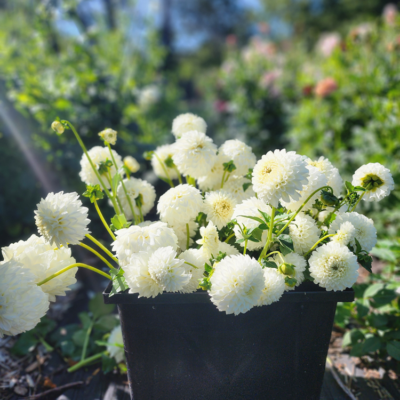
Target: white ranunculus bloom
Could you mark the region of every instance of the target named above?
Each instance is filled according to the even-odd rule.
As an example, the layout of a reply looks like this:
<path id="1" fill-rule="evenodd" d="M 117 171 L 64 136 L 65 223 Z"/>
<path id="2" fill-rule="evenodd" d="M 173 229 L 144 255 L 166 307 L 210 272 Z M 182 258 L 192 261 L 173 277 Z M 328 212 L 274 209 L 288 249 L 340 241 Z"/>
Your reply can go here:
<path id="1" fill-rule="evenodd" d="M 238 203 L 240 203 L 247 199 L 255 196 L 253 188 L 250 181 L 246 178 L 240 177 L 234 175 L 229 177 L 228 181 L 224 185 L 224 191 L 231 193 Z M 244 185 L 248 185 L 246 184 L 251 184 L 245 188 L 247 189 L 244 191 Z"/>
<path id="2" fill-rule="evenodd" d="M 203 211 L 207 216 L 207 220 L 211 221 L 215 224 L 218 229 L 222 229 L 229 222 L 230 222 L 236 205 L 236 201 L 230 193 L 223 190 L 206 193 L 204 201 L 204 206 Z"/>
<path id="3" fill-rule="evenodd" d="M 232 160 L 237 168 L 233 172 L 235 175 L 242 176 L 246 175 L 250 169 L 254 168 L 256 161 L 256 157 L 253 153 L 251 147 L 247 145 L 243 142 L 236 139 L 225 141 L 219 149 L 219 154 L 221 154 L 221 158 L 223 163 L 227 163 Z"/>
<path id="4" fill-rule="evenodd" d="M 188 184 L 182 184 L 170 189 L 164 194 L 160 198 L 157 206 L 157 210 L 160 215 L 160 219 L 166 222 L 172 226 L 185 224 L 190 220 L 195 219 L 200 212 L 203 211 L 203 201 L 201 193 L 198 189 Z"/>
<path id="5" fill-rule="evenodd" d="M 165 164 L 165 161 L 173 156 L 175 151 L 174 145 L 169 144 L 157 147 L 154 152 L 151 159 L 151 163 L 154 173 L 159 177 L 165 179 L 178 179 L 178 174 L 175 168 L 169 166 Z"/>
<path id="6" fill-rule="evenodd" d="M 237 250 L 234 246 L 230 245 L 227 243 L 223 242 L 219 242 L 218 252 L 226 253 L 227 256 L 235 255 L 239 254 L 239 250 Z"/>
<path id="7" fill-rule="evenodd" d="M 178 224 L 176 225 L 169 225 L 174 231 L 178 239 L 178 244 L 180 249 L 182 250 L 186 250 L 187 248 L 187 228 L 186 224 Z M 190 247 L 193 243 L 193 239 L 192 239 L 195 235 L 198 228 L 198 224 L 193 220 L 191 220 L 187 222 L 189 230 L 189 245 Z"/>
<path id="8" fill-rule="evenodd" d="M 136 159 L 134 157 L 130 156 L 126 156 L 123 160 L 124 165 L 128 168 L 131 173 L 134 173 L 140 170 L 140 165 Z"/>
<path id="9" fill-rule="evenodd" d="M 284 276 L 277 271 L 276 269 L 272 268 L 263 268 L 263 277 L 264 279 L 262 293 L 258 300 L 257 305 L 259 306 L 272 304 L 274 302 L 278 301 L 283 294 L 286 286 Z"/>
<path id="10" fill-rule="evenodd" d="M 201 239 L 197 240 L 198 244 L 202 245 L 202 250 L 207 260 L 211 258 L 212 256 L 217 257 L 219 253 L 219 239 L 218 232 L 215 226 L 211 220 L 206 227 L 201 227 L 200 230 Z"/>
<path id="11" fill-rule="evenodd" d="M 124 267 L 127 263 L 129 258 L 134 254 L 142 251 L 153 252 L 159 248 L 170 246 L 175 250 L 178 248 L 177 244 L 178 240 L 172 228 L 168 227 L 167 223 L 161 222 L 150 222 L 146 221 L 137 225 L 133 225 L 128 228 L 121 229 L 115 232 L 116 236 L 116 240 L 111 245 L 120 263 L 120 265 Z"/>
<path id="12" fill-rule="evenodd" d="M 124 361 L 125 355 L 124 356 L 124 351 L 123 344 L 123 340 L 121 326 L 119 325 L 112 330 L 109 337 L 107 341 L 108 345 L 107 346 L 107 350 L 112 358 L 114 358 L 117 363 Z"/>
<path id="13" fill-rule="evenodd" d="M 295 278 L 297 281 L 295 286 L 291 287 L 285 284 L 285 290 L 294 290 L 294 288 L 300 285 L 304 280 L 304 272 L 306 268 L 307 263 L 304 257 L 294 252 L 291 252 L 286 255 L 282 255 L 284 262 L 294 265 L 295 269 L 294 273 L 291 277 Z M 282 258 L 278 254 L 274 255 L 272 260 L 276 263 L 278 267 L 282 264 Z"/>
<path id="14" fill-rule="evenodd" d="M 318 160 L 314 161 L 307 159 L 308 164 L 316 168 L 326 176 L 327 180 L 327 185 L 331 187 L 335 196 L 340 196 L 343 189 L 343 181 L 341 177 L 338 169 L 334 167 L 330 161 L 326 158 L 321 156 Z"/>
<path id="15" fill-rule="evenodd" d="M 203 133 L 198 131 L 188 131 L 181 138 L 176 141 L 175 145 L 175 153 L 173 156 L 173 160 L 179 171 L 185 176 L 190 176 L 196 179 L 209 174 L 217 158 L 217 148 L 211 139 Z"/>
<path id="16" fill-rule="evenodd" d="M 394 181 L 390 170 L 378 163 L 370 163 L 365 165 L 364 165 L 355 171 L 352 182 L 353 186 L 360 186 L 365 188 L 369 188 L 363 197 L 363 200 L 368 201 L 379 201 L 388 196 L 394 188 Z"/>
<path id="17" fill-rule="evenodd" d="M 200 189 L 203 191 L 217 190 L 221 188 L 222 180 L 224 169 L 223 164 L 222 157 L 219 153 L 216 158 L 212 167 L 207 175 L 197 178 L 197 183 Z"/>
<path id="18" fill-rule="evenodd" d="M 124 267 L 124 276 L 129 287 L 129 293 L 137 293 L 141 297 L 155 297 L 163 292 L 163 288 L 152 278 L 149 272 L 148 264 L 151 254 L 150 252 L 145 252 L 141 251 L 134 254 L 129 257 L 125 266 Z"/>
<path id="19" fill-rule="evenodd" d="M 156 193 L 153 185 L 141 179 L 132 177 L 129 179 L 124 179 L 123 181 L 127 192 L 130 199 L 135 212 L 136 216 L 140 216 L 140 211 L 138 206 L 136 204 L 136 199 L 140 196 L 142 204 L 141 209 L 143 217 L 147 215 L 153 207 L 155 202 L 156 197 Z M 119 184 L 117 190 L 117 195 L 120 200 L 125 215 L 128 220 L 131 220 L 133 217 L 131 209 L 128 200 L 121 182 Z"/>
<path id="20" fill-rule="evenodd" d="M 343 223 L 348 221 L 353 225 L 355 229 L 355 233 L 354 238 L 358 240 L 363 250 L 370 252 L 377 242 L 377 234 L 376 229 L 374 226 L 373 220 L 367 217 L 356 212 L 352 212 L 350 213 L 338 213 L 335 220 L 332 223 L 329 229 L 330 234 L 336 233 L 341 227 Z M 355 249 L 356 244 L 354 239 L 349 244 Z"/>
<path id="21" fill-rule="evenodd" d="M 300 197 L 299 193 L 307 183 L 309 172 L 306 166 L 307 164 L 303 157 L 292 151 L 288 152 L 285 150 L 275 150 L 274 152 L 270 151 L 260 159 L 254 167 L 252 180 L 253 186 L 253 190 L 257 193 L 258 197 L 273 206 L 278 207 L 279 202 L 282 200 L 286 202 L 297 201 Z"/>
<path id="22" fill-rule="evenodd" d="M 2 248 L 2 252 L 5 262 L 14 259 L 32 272 L 35 277 L 35 283 L 38 283 L 48 277 L 64 268 L 76 263 L 76 261 L 71 255 L 71 249 L 64 247 L 55 250 L 53 245 L 46 243 L 43 237 L 33 235 L 26 241 L 21 241 L 14 243 L 7 247 Z M 66 291 L 71 289 L 68 287 L 72 285 L 76 282 L 75 276 L 78 268 L 73 268 L 42 285 L 41 289 L 49 295 L 49 301 L 55 301 L 57 296 L 64 296 Z"/>
<path id="23" fill-rule="evenodd" d="M 213 274 L 210 279 L 211 285 L 210 296 L 212 301 L 220 311 L 224 311 L 228 314 L 233 314 L 237 315 L 249 311 L 252 307 L 256 305 L 261 296 L 264 286 L 263 271 L 259 263 L 253 258 L 247 255 L 234 255 L 225 258 L 218 263 Z"/>
<path id="24" fill-rule="evenodd" d="M 237 220 L 243 230 L 243 224 L 248 230 L 259 226 L 261 223 L 254 220 L 246 217 L 246 216 L 257 217 L 263 220 L 262 216 L 258 210 L 262 211 L 271 216 L 271 207 L 261 200 L 256 198 L 257 197 L 253 197 L 244 201 L 240 204 L 236 205 L 232 218 Z M 263 248 L 266 242 L 268 235 L 268 230 L 264 230 L 262 236 L 262 240 L 259 242 L 248 241 L 248 250 L 257 250 Z M 242 239 L 243 236 L 239 227 L 235 224 L 234 231 L 235 235 L 237 239 Z M 244 247 L 244 242 L 242 242 L 240 246 Z"/>
<path id="25" fill-rule="evenodd" d="M 39 323 L 41 318 L 45 315 L 49 307 L 49 301 L 48 296 L 35 282 L 35 276 L 26 268 L 15 260 L 0 262 L 0 339 L 4 335 L 15 335 L 32 329 Z"/>
<path id="26" fill-rule="evenodd" d="M 117 140 L 117 131 L 113 130 L 114 129 L 107 128 L 99 133 L 98 135 L 106 142 L 107 142 L 112 145 L 115 145 Z"/>
<path id="27" fill-rule="evenodd" d="M 357 257 L 345 246 L 343 246 L 338 243 L 331 242 L 316 249 L 312 254 L 309 260 L 310 272 L 316 283 L 328 290 L 332 290 L 337 291 L 352 287 L 352 285 L 356 282 L 358 275 L 358 268 Z"/>
<path id="28" fill-rule="evenodd" d="M 208 262 L 203 253 L 200 249 L 190 249 L 181 253 L 178 258 L 183 260 L 195 266 L 195 268 L 190 265 L 186 264 L 182 265 L 185 267 L 186 273 L 191 274 L 191 278 L 189 282 L 179 291 L 185 293 L 191 293 L 197 290 L 199 284 L 199 280 L 203 278 L 203 276 L 205 269 L 205 263 Z"/>
<path id="29" fill-rule="evenodd" d="M 79 175 L 81 179 L 85 184 L 90 185 L 94 185 L 101 184 L 97 177 L 90 164 L 86 154 L 83 154 L 80 162 L 81 168 Z M 105 162 L 108 160 L 112 161 L 111 155 L 108 147 L 95 146 L 87 152 L 88 153 L 95 167 L 95 168 L 99 169 L 101 162 Z M 115 150 L 112 150 L 113 155 L 117 165 L 116 169 L 114 165 L 110 168 L 111 177 L 112 179 L 123 164 L 121 157 Z M 102 180 L 107 188 L 110 188 L 111 186 L 106 176 L 102 176 Z"/>
<path id="30" fill-rule="evenodd" d="M 46 241 L 58 247 L 62 245 L 66 247 L 70 244 L 78 244 L 85 236 L 90 231 L 86 228 L 90 222 L 88 218 L 88 208 L 82 207 L 82 203 L 79 199 L 78 193 L 66 193 L 60 192 L 58 193 L 49 193 L 46 198 L 41 200 L 38 204 L 35 213 L 35 220 L 39 233 L 44 237 Z"/>
<path id="31" fill-rule="evenodd" d="M 162 95 L 159 85 L 152 84 L 148 85 L 137 91 L 138 99 L 138 103 L 140 107 L 145 109 L 157 103 L 160 99 Z"/>
<path id="32" fill-rule="evenodd" d="M 321 232 L 313 218 L 303 213 L 299 213 L 289 226 L 289 233 L 293 241 L 294 248 L 295 252 L 301 255 L 305 254 L 315 243 L 319 240 Z"/>
<path id="33" fill-rule="evenodd" d="M 204 119 L 198 116 L 191 113 L 187 113 L 178 115 L 173 121 L 172 128 L 172 132 L 177 139 L 181 137 L 185 133 L 191 131 L 196 131 L 206 133 L 207 125 Z"/>
<path id="34" fill-rule="evenodd" d="M 163 247 L 158 249 L 150 256 L 148 264 L 150 276 L 167 292 L 174 292 L 181 291 L 189 282 L 192 276 L 186 269 L 184 265 L 184 260 L 176 258 L 176 251 L 171 247 Z"/>
<path id="35" fill-rule="evenodd" d="M 302 190 L 300 192 L 300 198 L 296 201 L 284 202 L 286 201 L 281 201 L 282 205 L 289 210 L 293 211 L 297 211 L 313 192 L 322 187 L 327 185 L 327 179 L 325 175 L 320 171 L 316 168 L 310 165 L 307 165 L 307 169 L 309 170 L 308 184 L 304 185 Z M 316 199 L 320 197 L 320 190 L 311 197 L 311 198 L 304 206 L 302 210 L 304 212 L 311 209 Z"/>
<path id="36" fill-rule="evenodd" d="M 352 223 L 348 221 L 346 221 L 341 224 L 337 232 L 336 231 L 336 235 L 330 238 L 332 242 L 335 242 L 340 244 L 344 246 L 346 246 L 351 243 L 353 244 L 355 242 L 354 239 L 356 232 L 356 230 Z"/>

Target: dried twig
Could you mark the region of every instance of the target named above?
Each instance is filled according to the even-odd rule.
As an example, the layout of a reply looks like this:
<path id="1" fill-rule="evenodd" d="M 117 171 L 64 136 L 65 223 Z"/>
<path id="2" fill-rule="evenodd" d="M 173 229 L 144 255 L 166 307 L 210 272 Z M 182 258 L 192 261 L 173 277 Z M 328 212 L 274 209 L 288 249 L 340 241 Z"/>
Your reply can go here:
<path id="1" fill-rule="evenodd" d="M 332 361 L 328 356 L 327 359 L 327 360 L 331 367 L 331 371 L 333 376 L 335 380 L 341 388 L 347 395 L 351 400 L 357 400 L 357 399 L 353 394 L 350 389 L 346 386 L 340 378 L 336 371 Z"/>
<path id="2" fill-rule="evenodd" d="M 74 382 L 66 384 L 50 390 L 43 392 L 39 394 L 27 397 L 25 400 L 36 400 L 47 396 L 51 394 L 55 394 L 59 392 L 62 392 L 73 387 L 82 385 L 85 383 L 82 381 L 76 381 L 78 382 Z"/>

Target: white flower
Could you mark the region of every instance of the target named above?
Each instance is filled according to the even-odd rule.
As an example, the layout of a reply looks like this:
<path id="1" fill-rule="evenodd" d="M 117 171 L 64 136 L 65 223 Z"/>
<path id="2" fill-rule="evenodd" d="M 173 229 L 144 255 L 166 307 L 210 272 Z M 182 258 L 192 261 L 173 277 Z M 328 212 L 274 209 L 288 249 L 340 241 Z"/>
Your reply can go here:
<path id="1" fill-rule="evenodd" d="M 358 275 L 358 267 L 357 258 L 347 247 L 343 246 L 338 243 L 331 242 L 316 249 L 312 254 L 309 260 L 310 272 L 316 283 L 328 290 L 343 290 L 348 287 L 349 288 L 356 282 Z"/>
<path id="2" fill-rule="evenodd" d="M 206 133 L 207 125 L 204 119 L 196 115 L 189 113 L 185 113 L 187 114 L 182 114 L 176 117 L 173 121 L 172 128 L 172 132 L 177 139 L 181 137 L 185 133 L 191 131 L 196 131 Z"/>
<path id="3" fill-rule="evenodd" d="M 0 263 L 0 338 L 4 335 L 15 335 L 32 329 L 39 323 L 41 318 L 45 315 L 49 307 L 48 295 L 39 287 L 35 284 L 35 276 L 27 269 L 15 260 L 11 260 Z"/>
<path id="4" fill-rule="evenodd" d="M 60 192 L 58 193 L 49 193 L 45 199 L 41 199 L 35 212 L 35 220 L 39 233 L 44 237 L 46 241 L 58 247 L 62 245 L 66 247 L 70 244 L 78 244 L 85 236 L 90 231 L 86 228 L 90 222 L 88 218 L 88 208 L 82 207 L 82 203 L 79 199 L 78 193 L 66 193 Z"/>
<path id="5" fill-rule="evenodd" d="M 161 97 L 161 93 L 160 89 L 157 85 L 153 84 L 151 85 L 146 86 L 137 92 L 138 96 L 138 101 L 139 107 L 144 108 L 146 109 L 159 101 Z"/>
<path id="6" fill-rule="evenodd" d="M 249 218 L 245 218 L 245 216 L 257 217 L 263 219 L 262 216 L 258 210 L 262 211 L 271 216 L 271 207 L 261 200 L 255 197 L 246 200 L 236 206 L 233 214 L 232 219 L 236 219 L 240 225 L 243 230 L 243 224 L 248 230 L 259 226 L 261 223 Z M 268 234 L 268 230 L 264 230 L 262 236 L 262 240 L 259 242 L 248 241 L 248 245 L 247 246 L 248 250 L 254 250 L 261 249 L 265 245 L 267 238 Z M 235 235 L 237 239 L 244 239 L 240 229 L 238 225 L 235 225 L 234 230 Z M 241 246 L 244 247 L 245 242 L 241 242 Z"/>
<path id="7" fill-rule="evenodd" d="M 179 224 L 177 225 L 170 225 L 170 226 L 174 231 L 178 239 L 178 244 L 180 248 L 180 249 L 185 250 L 188 248 L 187 245 L 187 228 L 186 224 Z M 198 225 L 194 220 L 190 220 L 187 222 L 189 229 L 189 247 L 193 244 L 193 240 L 192 237 L 195 236 L 198 226 Z"/>
<path id="8" fill-rule="evenodd" d="M 124 268 L 124 276 L 129 287 L 129 293 L 137 293 L 141 297 L 155 297 L 163 292 L 163 288 L 152 278 L 149 272 L 148 265 L 151 253 L 142 251 L 131 256 L 130 256 Z"/>
<path id="9" fill-rule="evenodd" d="M 90 185 L 101 184 L 97 177 L 90 164 L 86 154 L 83 154 L 82 158 L 80 162 L 81 168 L 79 175 L 81 179 L 85 184 Z M 96 169 L 98 170 L 101 162 L 105 162 L 108 160 L 112 161 L 111 155 L 108 147 L 95 146 L 87 152 L 88 153 Z M 114 176 L 123 164 L 120 155 L 114 150 L 112 150 L 113 155 L 117 165 L 117 170 L 114 165 L 110 168 L 111 178 L 115 177 Z M 102 179 L 106 187 L 110 188 L 111 186 L 107 178 L 103 174 Z"/>
<path id="10" fill-rule="evenodd" d="M 308 164 L 316 168 L 326 176 L 327 180 L 327 186 L 333 187 L 332 188 L 335 196 L 340 196 L 343 189 L 343 181 L 341 177 L 338 169 L 334 167 L 330 161 L 324 157 L 321 156 L 318 160 L 314 161 L 307 159 Z"/>
<path id="11" fill-rule="evenodd" d="M 297 201 L 293 201 L 293 200 L 289 202 L 281 201 L 282 205 L 288 209 L 292 211 L 297 211 L 313 192 L 322 187 L 327 185 L 327 179 L 325 175 L 320 171 L 316 168 L 310 165 L 306 165 L 309 172 L 308 182 L 303 188 L 300 192 L 300 197 Z M 320 197 L 320 191 L 317 191 L 311 198 L 304 206 L 302 210 L 304 212 L 311 209 L 316 199 Z"/>
<path id="12" fill-rule="evenodd" d="M 187 272 L 184 266 L 184 260 L 175 258 L 176 256 L 176 251 L 171 247 L 163 247 L 156 250 L 150 257 L 148 265 L 150 275 L 166 292 L 176 292 L 182 290 L 189 282 L 191 278 L 191 274 Z"/>
<path id="13" fill-rule="evenodd" d="M 178 174 L 176 168 L 166 165 L 165 161 L 169 158 L 172 162 L 172 157 L 174 154 L 174 145 L 162 145 L 164 146 L 157 147 L 154 152 L 151 159 L 151 164 L 155 174 L 159 177 L 166 179 L 170 179 L 172 180 L 178 178 Z"/>
<path id="14" fill-rule="evenodd" d="M 239 254 L 239 252 L 235 247 L 224 242 L 219 242 L 218 252 L 226 253 L 227 256 L 235 255 Z"/>
<path id="15" fill-rule="evenodd" d="M 53 246 L 45 242 L 44 238 L 33 235 L 26 241 L 21 241 L 14 243 L 7 247 L 2 248 L 2 252 L 5 262 L 14 259 L 32 272 L 35 277 L 35 283 L 38 283 L 48 277 L 64 268 L 76 263 L 76 260 L 71 255 L 71 249 L 64 247 L 55 250 Z M 75 276 L 78 268 L 73 268 L 42 285 L 41 289 L 49 295 L 49 301 L 56 301 L 55 295 L 63 296 L 70 286 L 76 282 Z"/>
<path id="16" fill-rule="evenodd" d="M 107 341 L 108 345 L 107 346 L 107 350 L 109 353 L 110 357 L 114 358 L 117 363 L 124 361 L 124 355 L 123 340 L 121 326 L 119 325 L 114 328 L 111 332 L 109 337 Z"/>
<path id="17" fill-rule="evenodd" d="M 218 154 L 215 160 L 214 164 L 208 174 L 204 176 L 197 178 L 197 183 L 200 189 L 204 191 L 217 190 L 221 188 L 222 180 L 224 169 L 222 162 L 222 158 L 220 154 Z"/>
<path id="18" fill-rule="evenodd" d="M 64 126 L 58 121 L 53 121 L 51 125 L 51 127 L 58 135 L 62 134 L 65 130 Z"/>
<path id="19" fill-rule="evenodd" d="M 378 163 L 369 163 L 356 170 L 353 176 L 352 185 L 355 186 L 361 186 L 368 189 L 364 195 L 362 200 L 369 201 L 379 201 L 389 195 L 394 188 L 394 182 L 390 170 Z"/>
<path id="20" fill-rule="evenodd" d="M 203 201 L 200 190 L 188 184 L 182 184 L 168 190 L 165 194 L 160 197 L 157 207 L 157 210 L 160 215 L 160 220 L 167 222 L 171 225 L 181 225 L 187 223 L 187 221 L 194 219 L 203 209 Z"/>
<path id="21" fill-rule="evenodd" d="M 201 227 L 200 230 L 201 239 L 197 240 L 198 244 L 202 245 L 202 250 L 207 260 L 211 258 L 212 256 L 216 257 L 219 253 L 219 241 L 218 232 L 215 226 L 211 220 L 206 227 Z"/>
<path id="22" fill-rule="evenodd" d="M 177 244 L 178 240 L 173 230 L 166 223 L 160 222 L 144 222 L 138 225 L 134 225 L 127 228 L 121 229 L 115 232 L 116 236 L 116 240 L 111 245 L 122 267 L 126 265 L 130 256 L 141 251 L 146 251 L 151 253 L 161 247 L 171 246 L 175 251 L 177 248 Z"/>
<path id="23" fill-rule="evenodd" d="M 176 141 L 175 145 L 175 153 L 173 156 L 173 160 L 178 169 L 184 176 L 188 175 L 196 179 L 209 174 L 217 158 L 216 153 L 217 149 L 211 138 L 210 138 L 201 132 L 195 131 L 188 131 L 181 138 Z"/>
<path id="24" fill-rule="evenodd" d="M 341 223 L 339 230 L 337 231 L 335 236 L 331 237 L 331 241 L 334 242 L 338 243 L 344 246 L 346 246 L 351 243 L 353 244 L 355 242 L 354 239 L 356 232 L 356 230 L 352 223 L 348 221 Z"/>
<path id="25" fill-rule="evenodd" d="M 304 280 L 304 272 L 306 268 L 307 263 L 304 257 L 294 252 L 286 254 L 281 257 L 277 254 L 272 257 L 272 261 L 274 261 L 278 267 L 284 262 L 295 266 L 294 274 L 289 277 L 295 278 L 297 282 L 296 282 L 295 286 L 291 287 L 285 284 L 285 290 L 294 290 L 294 288 L 300 285 Z M 283 262 L 281 261 L 283 256 Z"/>
<path id="26" fill-rule="evenodd" d="M 236 200 L 227 192 L 223 190 L 206 193 L 204 202 L 204 206 L 203 211 L 207 216 L 207 220 L 211 221 L 215 224 L 218 229 L 222 229 L 229 221 L 230 223 L 236 204 Z"/>
<path id="27" fill-rule="evenodd" d="M 123 160 L 124 165 L 128 168 L 131 173 L 134 173 L 140 170 L 140 165 L 136 159 L 134 157 L 130 156 L 126 156 Z"/>
<path id="28" fill-rule="evenodd" d="M 222 146 L 218 150 L 221 157 L 223 163 L 228 163 L 229 161 L 233 161 L 236 168 L 233 172 L 235 175 L 242 176 L 246 175 L 254 166 L 256 162 L 256 158 L 252 151 L 251 147 L 250 147 L 241 141 L 236 139 L 225 141 Z"/>
<path id="29" fill-rule="evenodd" d="M 107 128 L 99 133 L 98 135 L 106 142 L 107 142 L 112 145 L 115 145 L 117 140 L 117 131 L 113 130 L 114 129 Z"/>
<path id="30" fill-rule="evenodd" d="M 268 305 L 274 302 L 278 301 L 283 294 L 285 290 L 285 280 L 283 275 L 279 273 L 276 269 L 272 268 L 263 268 L 263 286 L 262 293 L 258 300 L 257 305 L 260 306 L 264 305 Z"/>
<path id="31" fill-rule="evenodd" d="M 281 199 L 286 202 L 295 201 L 300 198 L 299 192 L 302 190 L 303 186 L 307 184 L 309 172 L 306 166 L 307 164 L 303 157 L 292 151 L 288 152 L 285 150 L 276 150 L 273 152 L 269 152 L 260 159 L 254 167 L 252 180 L 253 186 L 253 190 L 257 193 L 259 198 L 276 207 Z"/>
<path id="32" fill-rule="evenodd" d="M 136 216 L 140 216 L 140 210 L 136 203 L 136 199 L 140 198 L 141 206 L 141 211 L 143 216 L 147 215 L 153 207 L 155 202 L 156 194 L 154 187 L 146 181 L 136 178 L 132 177 L 129 179 L 124 179 L 123 181 L 127 192 L 134 210 Z M 120 200 L 125 215 L 128 220 L 132 219 L 133 217 L 130 205 L 129 204 L 128 199 L 123 188 L 122 183 L 119 183 L 117 190 L 117 195 Z"/>
<path id="33" fill-rule="evenodd" d="M 180 254 L 178 258 L 183 260 L 193 265 L 198 268 L 191 267 L 193 266 L 186 264 L 182 265 L 185 267 L 186 273 L 191 274 L 191 278 L 189 282 L 179 292 L 186 293 L 190 293 L 196 291 L 199 285 L 199 280 L 203 278 L 203 274 L 205 270 L 205 263 L 208 261 L 205 257 L 203 253 L 200 249 L 189 249 Z"/>
<path id="34" fill-rule="evenodd" d="M 263 271 L 259 263 L 254 259 L 247 255 L 233 255 L 225 258 L 218 263 L 213 274 L 210 279 L 211 285 L 210 296 L 212 301 L 220 311 L 224 311 L 228 314 L 233 314 L 237 315 L 249 311 L 252 307 L 256 305 L 262 293 L 264 286 Z"/>
<path id="35" fill-rule="evenodd" d="M 223 190 L 231 193 L 238 203 L 240 203 L 247 199 L 255 196 L 255 194 L 251 183 L 252 182 L 245 178 L 241 177 L 235 176 L 229 176 L 228 182 L 224 183 Z M 246 190 L 244 190 L 244 185 L 246 185 Z"/>
<path id="36" fill-rule="evenodd" d="M 313 218 L 303 213 L 299 213 L 289 226 L 289 233 L 293 241 L 294 248 L 295 252 L 301 255 L 305 254 L 315 243 L 319 240 L 321 232 Z"/>
<path id="37" fill-rule="evenodd" d="M 350 213 L 338 213 L 335 220 L 332 223 L 329 230 L 330 234 L 336 233 L 340 229 L 342 224 L 347 221 L 353 225 L 355 229 L 355 234 L 354 238 L 358 240 L 363 250 L 370 252 L 377 242 L 377 234 L 376 229 L 372 220 L 363 215 L 359 214 L 356 212 L 352 212 Z M 349 244 L 355 249 L 356 244 L 354 239 Z"/>

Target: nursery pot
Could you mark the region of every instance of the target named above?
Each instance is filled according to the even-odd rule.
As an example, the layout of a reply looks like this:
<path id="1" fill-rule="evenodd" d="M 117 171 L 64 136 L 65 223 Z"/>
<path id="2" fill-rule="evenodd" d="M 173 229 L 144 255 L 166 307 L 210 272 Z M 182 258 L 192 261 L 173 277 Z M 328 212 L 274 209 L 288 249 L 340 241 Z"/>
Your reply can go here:
<path id="1" fill-rule="evenodd" d="M 310 282 L 305 282 L 293 291 L 285 292 L 279 301 L 268 306 L 255 307 L 246 313 L 235 316 L 219 312 L 211 302 L 208 293 L 200 290 L 192 294 L 165 293 L 154 298 L 138 298 L 137 294 L 120 293 L 109 298 L 110 284 L 103 294 L 105 303 L 118 305 L 122 329 L 130 386 L 131 398 L 135 400 L 208 400 L 261 399 L 275 400 L 293 399 L 306 400 L 319 399 L 322 385 L 328 348 L 337 302 L 349 302 L 354 300 L 354 291 L 350 289 L 338 292 L 327 291 Z"/>

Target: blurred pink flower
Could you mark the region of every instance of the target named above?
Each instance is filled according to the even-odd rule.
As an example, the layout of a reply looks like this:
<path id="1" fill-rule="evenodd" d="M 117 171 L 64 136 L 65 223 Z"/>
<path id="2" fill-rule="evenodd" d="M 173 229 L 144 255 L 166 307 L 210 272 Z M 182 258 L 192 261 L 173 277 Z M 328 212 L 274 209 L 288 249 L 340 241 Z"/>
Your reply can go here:
<path id="1" fill-rule="evenodd" d="M 231 47 L 235 46 L 237 43 L 237 39 L 236 35 L 232 34 L 231 34 L 227 36 L 225 40 L 226 44 Z"/>
<path id="2" fill-rule="evenodd" d="M 336 48 L 340 45 L 341 39 L 340 35 L 338 33 L 334 32 L 335 33 L 330 33 L 322 35 L 318 41 L 317 46 L 317 51 L 323 55 L 323 56 L 328 57 L 331 55 L 335 48 Z"/>
<path id="3" fill-rule="evenodd" d="M 271 87 L 282 74 L 282 71 L 280 70 L 274 70 L 272 71 L 271 71 L 264 73 L 260 80 L 260 85 L 262 88 L 266 88 Z"/>
<path id="4" fill-rule="evenodd" d="M 222 113 L 227 111 L 228 109 L 228 103 L 226 101 L 220 100 L 219 99 L 214 102 L 214 107 L 216 111 Z"/>
<path id="5" fill-rule="evenodd" d="M 270 32 L 270 27 L 268 23 L 264 22 L 261 22 L 257 24 L 258 29 L 260 33 L 267 34 Z"/>
<path id="6" fill-rule="evenodd" d="M 317 84 L 314 91 L 316 96 L 320 98 L 324 98 L 336 91 L 338 87 L 337 83 L 334 78 L 330 77 L 328 77 L 317 83 Z"/>
<path id="7" fill-rule="evenodd" d="M 389 3 L 384 8 L 383 13 L 383 17 L 385 21 L 388 25 L 394 25 L 398 12 L 397 8 L 395 4 Z"/>

